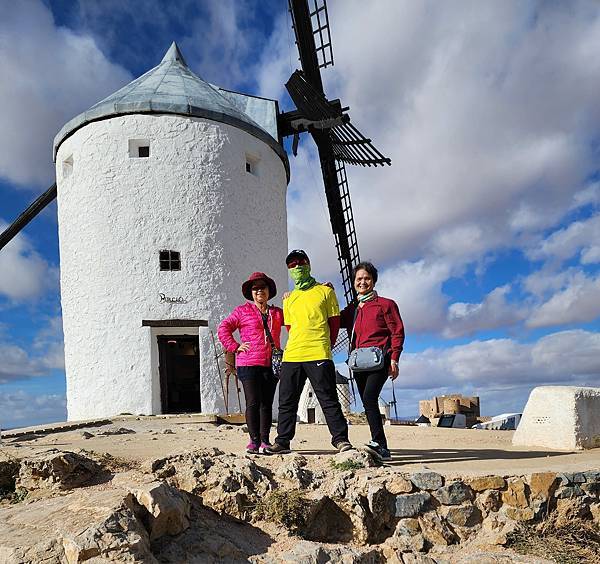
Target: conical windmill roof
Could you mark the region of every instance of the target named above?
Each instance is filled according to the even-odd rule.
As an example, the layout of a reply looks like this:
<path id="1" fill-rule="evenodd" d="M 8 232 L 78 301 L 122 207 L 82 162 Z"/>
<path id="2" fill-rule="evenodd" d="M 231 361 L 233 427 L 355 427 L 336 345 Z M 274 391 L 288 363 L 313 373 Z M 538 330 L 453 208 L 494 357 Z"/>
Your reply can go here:
<path id="1" fill-rule="evenodd" d="M 177 44 L 173 42 L 159 65 L 155 67 L 71 120 L 63 127 L 54 139 L 54 159 L 61 143 L 74 132 L 88 123 L 125 114 L 138 113 L 166 113 L 206 118 L 231 125 L 244 130 L 270 145 L 281 156 L 288 170 L 287 155 L 278 141 L 277 126 L 277 101 L 250 96 L 222 89 L 210 84 L 190 70 Z"/>

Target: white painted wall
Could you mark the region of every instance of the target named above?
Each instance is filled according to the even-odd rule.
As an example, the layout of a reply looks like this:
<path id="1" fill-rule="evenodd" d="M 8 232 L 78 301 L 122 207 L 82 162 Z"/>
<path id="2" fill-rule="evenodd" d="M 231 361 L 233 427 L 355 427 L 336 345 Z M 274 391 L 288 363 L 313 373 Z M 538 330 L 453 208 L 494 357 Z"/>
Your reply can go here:
<path id="1" fill-rule="evenodd" d="M 561 386 L 541 386 L 533 389 L 526 405 L 520 422 L 513 436 L 512 442 L 513 446 L 540 447 L 561 450 L 580 450 L 600 447 L 600 388 Z"/>
<path id="2" fill-rule="evenodd" d="M 126 115 L 88 124 L 63 142 L 56 158 L 61 274 L 61 296 L 64 328 L 68 418 L 72 420 L 113 415 L 121 412 L 160 413 L 160 396 L 155 347 L 156 334 L 170 334 L 140 325 L 144 319 L 206 319 L 210 328 L 199 328 L 202 410 L 207 413 L 224 411 L 210 333 L 234 306 L 244 301 L 240 291 L 241 282 L 254 270 L 265 271 L 274 278 L 281 292 L 273 303 L 280 305 L 282 292 L 288 286 L 284 259 L 287 253 L 286 174 L 281 158 L 265 143 L 232 126 L 203 119 L 171 115 Z M 182 270 L 178 272 L 159 271 L 159 253 L 163 248 L 181 252 Z M 130 158 L 130 140 L 150 140 L 150 158 Z M 256 176 L 245 171 L 246 155 L 258 159 Z M 160 292 L 172 297 L 184 297 L 185 303 L 160 303 Z"/>

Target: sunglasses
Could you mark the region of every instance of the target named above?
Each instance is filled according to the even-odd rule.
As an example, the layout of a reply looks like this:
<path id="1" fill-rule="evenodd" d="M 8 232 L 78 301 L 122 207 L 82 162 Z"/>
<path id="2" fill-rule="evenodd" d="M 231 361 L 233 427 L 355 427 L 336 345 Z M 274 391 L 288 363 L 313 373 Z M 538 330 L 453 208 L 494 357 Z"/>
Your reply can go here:
<path id="1" fill-rule="evenodd" d="M 261 285 L 263 286 L 255 286 L 251 288 L 252 292 L 255 292 L 262 291 L 266 290 L 267 286 L 265 285 Z"/>
<path id="2" fill-rule="evenodd" d="M 300 266 L 309 264 L 309 261 L 304 258 L 297 258 L 299 259 L 294 259 L 287 263 L 287 268 L 289 269 L 297 267 L 295 266 Z"/>

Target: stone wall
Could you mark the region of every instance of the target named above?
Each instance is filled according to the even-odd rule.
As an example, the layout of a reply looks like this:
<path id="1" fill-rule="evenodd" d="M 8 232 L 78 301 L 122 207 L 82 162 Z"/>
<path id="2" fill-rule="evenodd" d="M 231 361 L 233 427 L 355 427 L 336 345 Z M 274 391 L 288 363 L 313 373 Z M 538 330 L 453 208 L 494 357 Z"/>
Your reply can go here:
<path id="1" fill-rule="evenodd" d="M 42 552 L 47 562 L 62 562 L 61 555 L 69 552 L 77 556 L 65 561 L 78 562 L 82 554 L 113 555 L 114 561 L 185 561 L 201 552 L 233 561 L 273 562 L 342 560 L 346 562 L 418 562 L 441 563 L 463 561 L 446 555 L 464 551 L 500 550 L 519 525 L 552 520 L 557 514 L 570 521 L 581 519 L 600 524 L 600 470 L 572 473 L 540 473 L 506 476 L 446 477 L 431 471 L 404 473 L 390 467 L 379 467 L 367 454 L 355 451 L 338 455 L 306 457 L 300 455 L 264 457 L 235 456 L 213 448 L 184 453 L 151 461 L 135 471 L 115 465 L 115 461 L 90 454 L 50 451 L 28 460 L 0 462 L 0 477 L 7 483 L 13 481 L 25 502 L 0 507 L 0 562 L 35 562 Z M 516 562 L 515 553 L 506 550 L 506 558 L 468 560 L 475 562 Z M 36 557 L 25 558 L 23 550 L 34 550 Z M 49 526 L 48 513 L 58 516 Z M 296 539 L 291 550 L 289 536 Z"/>

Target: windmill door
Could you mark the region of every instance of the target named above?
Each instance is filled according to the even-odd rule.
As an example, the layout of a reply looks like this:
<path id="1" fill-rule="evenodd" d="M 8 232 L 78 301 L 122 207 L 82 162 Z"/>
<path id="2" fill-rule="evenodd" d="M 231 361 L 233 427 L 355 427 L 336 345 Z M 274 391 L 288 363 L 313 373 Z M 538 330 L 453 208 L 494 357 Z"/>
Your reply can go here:
<path id="1" fill-rule="evenodd" d="M 159 363 L 162 413 L 179 413 L 192 412 L 197 413 L 201 411 L 200 394 L 199 345 L 197 336 L 170 336 L 158 336 Z"/>

